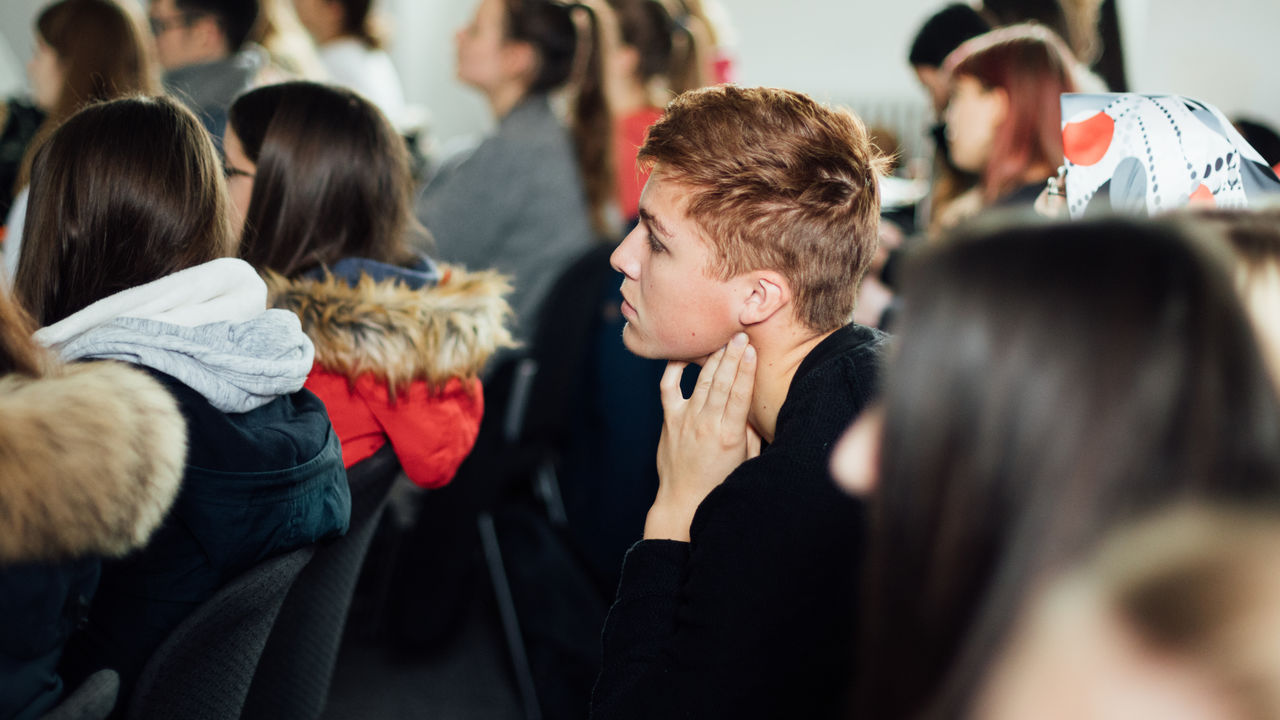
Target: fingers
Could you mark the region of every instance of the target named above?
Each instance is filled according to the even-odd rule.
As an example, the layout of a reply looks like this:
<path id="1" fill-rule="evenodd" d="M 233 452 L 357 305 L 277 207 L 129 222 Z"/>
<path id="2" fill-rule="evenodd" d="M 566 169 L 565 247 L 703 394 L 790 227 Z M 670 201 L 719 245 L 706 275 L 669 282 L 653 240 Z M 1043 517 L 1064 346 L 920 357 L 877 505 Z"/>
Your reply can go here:
<path id="1" fill-rule="evenodd" d="M 716 373 L 723 360 L 727 346 L 711 354 L 703 364 L 698 376 L 694 389 L 689 399 L 690 409 L 695 412 L 699 412 L 706 403 Z"/>
<path id="2" fill-rule="evenodd" d="M 746 428 L 746 438 L 747 450 L 746 457 L 748 460 L 759 456 L 761 451 L 762 443 L 761 437 L 752 426 L 748 424 Z"/>
<path id="3" fill-rule="evenodd" d="M 677 407 L 684 400 L 680 386 L 680 382 L 687 363 L 679 361 L 669 361 L 659 383 L 661 402 L 665 412 Z"/>
<path id="4" fill-rule="evenodd" d="M 724 413 L 724 424 L 729 427 L 737 427 L 746 423 L 752 400 L 756 367 L 756 354 L 754 346 L 746 345 L 737 364 L 736 372 L 729 380 L 729 386 L 726 390 L 727 396 Z M 722 366 L 730 364 L 726 359 Z"/>

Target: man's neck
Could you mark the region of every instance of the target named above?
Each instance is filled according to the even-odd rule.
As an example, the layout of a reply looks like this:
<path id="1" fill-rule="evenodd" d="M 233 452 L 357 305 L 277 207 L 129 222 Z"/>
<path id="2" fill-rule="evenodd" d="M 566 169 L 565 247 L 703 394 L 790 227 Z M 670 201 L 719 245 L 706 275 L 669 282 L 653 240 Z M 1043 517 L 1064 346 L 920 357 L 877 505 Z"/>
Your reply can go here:
<path id="1" fill-rule="evenodd" d="M 750 341 L 757 351 L 757 368 L 751 409 L 749 415 L 749 422 L 766 442 L 773 442 L 779 410 L 786 398 L 795 374 L 800 365 L 813 349 L 834 331 L 815 333 L 811 330 L 787 323 L 776 327 L 757 327 L 748 331 Z"/>

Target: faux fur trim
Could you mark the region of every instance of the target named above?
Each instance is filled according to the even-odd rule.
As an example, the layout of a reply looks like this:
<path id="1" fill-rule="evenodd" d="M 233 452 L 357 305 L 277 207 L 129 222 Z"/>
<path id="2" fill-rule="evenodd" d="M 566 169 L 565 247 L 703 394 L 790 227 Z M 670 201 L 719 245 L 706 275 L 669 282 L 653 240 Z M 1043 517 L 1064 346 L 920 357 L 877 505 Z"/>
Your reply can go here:
<path id="1" fill-rule="evenodd" d="M 173 397 L 146 373 L 121 364 L 103 361 L 64 366 L 39 379 L 14 374 L 0 378 L 0 563 L 55 561 L 85 555 L 121 556 L 144 545 L 173 502 L 183 474 L 187 446 L 186 426 Z"/>
<path id="2" fill-rule="evenodd" d="M 339 278 L 290 280 L 269 271 L 265 277 L 269 291 L 269 305 L 295 312 L 316 348 L 316 363 L 325 370 L 345 376 L 352 381 L 369 372 L 387 384 L 390 393 L 415 380 L 426 380 L 432 388 L 440 388 L 452 378 L 474 378 L 498 349 L 516 346 L 505 323 L 512 315 L 504 296 L 511 291 L 506 278 L 492 271 L 471 272 L 441 264 L 442 280 L 437 286 L 415 290 L 393 280 L 375 282 L 365 274 L 354 288 Z"/>

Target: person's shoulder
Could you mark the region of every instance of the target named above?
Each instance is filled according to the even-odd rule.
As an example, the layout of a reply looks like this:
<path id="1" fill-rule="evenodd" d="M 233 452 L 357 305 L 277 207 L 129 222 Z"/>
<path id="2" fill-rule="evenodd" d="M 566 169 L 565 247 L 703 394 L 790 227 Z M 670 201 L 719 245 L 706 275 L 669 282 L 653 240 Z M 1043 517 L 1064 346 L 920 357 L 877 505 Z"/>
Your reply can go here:
<path id="1" fill-rule="evenodd" d="M 843 397 L 862 405 L 875 389 L 889 336 L 880 330 L 851 322 L 835 331 L 820 343 L 801 364 L 787 398 L 788 405 L 808 400 L 821 401 L 839 400 Z M 838 392 L 839 388 L 849 386 L 854 396 Z"/>

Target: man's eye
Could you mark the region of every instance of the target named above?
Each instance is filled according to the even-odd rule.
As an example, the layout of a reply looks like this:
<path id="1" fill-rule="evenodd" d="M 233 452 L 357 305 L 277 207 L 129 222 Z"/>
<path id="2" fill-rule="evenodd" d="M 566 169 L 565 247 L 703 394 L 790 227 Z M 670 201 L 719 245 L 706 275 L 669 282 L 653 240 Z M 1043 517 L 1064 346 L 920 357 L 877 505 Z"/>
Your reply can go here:
<path id="1" fill-rule="evenodd" d="M 650 234 L 646 236 L 651 253 L 661 253 L 666 251 L 665 246 Z"/>

